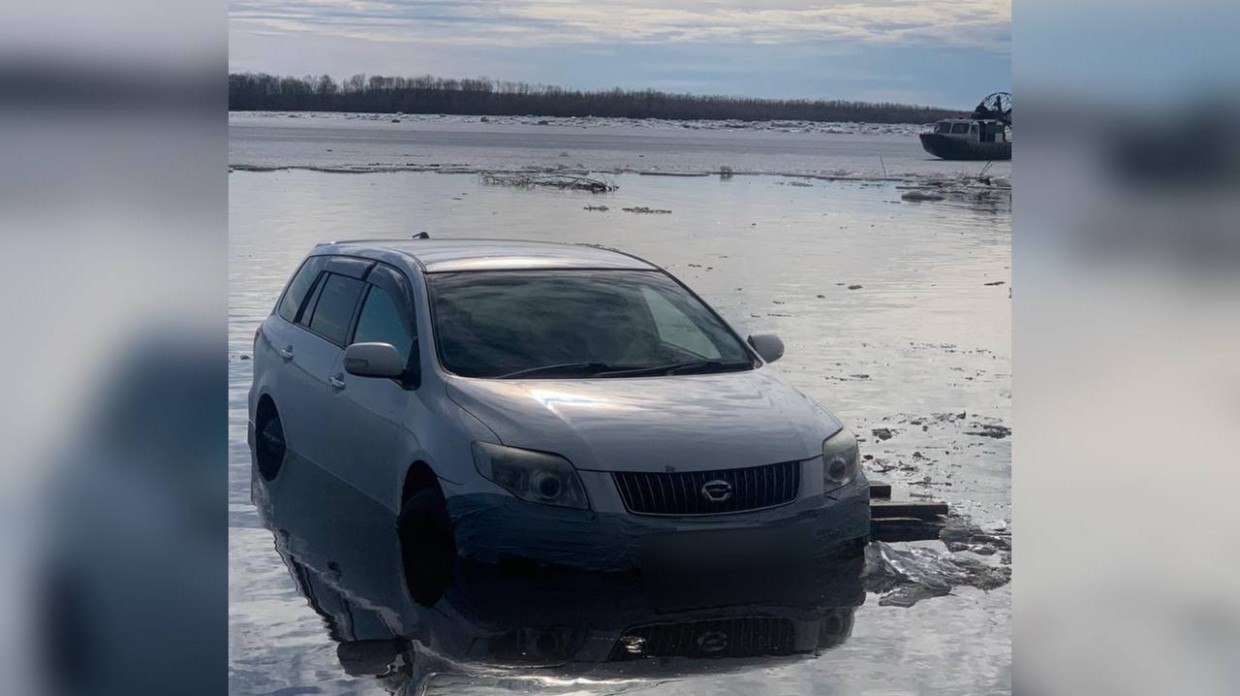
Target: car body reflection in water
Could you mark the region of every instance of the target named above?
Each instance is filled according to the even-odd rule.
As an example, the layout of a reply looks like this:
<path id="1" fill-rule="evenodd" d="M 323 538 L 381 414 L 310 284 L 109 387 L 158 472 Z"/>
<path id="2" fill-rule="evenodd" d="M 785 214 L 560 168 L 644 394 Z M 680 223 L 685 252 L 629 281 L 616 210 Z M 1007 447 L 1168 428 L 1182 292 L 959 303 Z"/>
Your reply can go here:
<path id="1" fill-rule="evenodd" d="M 292 462 L 275 482 L 253 481 L 254 498 L 265 525 L 275 534 L 276 547 L 310 606 L 322 617 L 345 673 L 376 679 L 378 685 L 395 694 L 466 693 L 477 690 L 552 693 L 617 693 L 649 681 L 761 669 L 792 661 L 811 659 L 846 640 L 851 633 L 854 608 L 864 603 L 863 558 L 841 559 L 793 568 L 670 567 L 626 574 L 601 574 L 555 569 L 486 565 L 456 559 L 450 578 L 431 595 L 438 598 L 427 606 L 414 601 L 405 581 L 393 514 L 306 462 Z"/>

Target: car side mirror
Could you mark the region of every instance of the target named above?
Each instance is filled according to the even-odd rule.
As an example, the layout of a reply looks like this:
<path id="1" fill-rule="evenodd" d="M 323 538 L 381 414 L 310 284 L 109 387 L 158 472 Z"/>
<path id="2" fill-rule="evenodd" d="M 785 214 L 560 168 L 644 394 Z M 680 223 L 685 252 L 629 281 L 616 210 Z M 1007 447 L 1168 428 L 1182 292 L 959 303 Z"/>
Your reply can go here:
<path id="1" fill-rule="evenodd" d="M 748 337 L 748 342 L 763 360 L 768 363 L 772 363 L 779 359 L 784 355 L 785 349 L 783 342 L 778 336 L 772 333 L 764 334 L 753 334 Z"/>
<path id="2" fill-rule="evenodd" d="M 377 343 L 354 343 L 346 348 L 343 361 L 345 370 L 350 374 L 361 377 L 398 378 L 405 373 L 405 362 L 395 347 L 388 343 Z"/>

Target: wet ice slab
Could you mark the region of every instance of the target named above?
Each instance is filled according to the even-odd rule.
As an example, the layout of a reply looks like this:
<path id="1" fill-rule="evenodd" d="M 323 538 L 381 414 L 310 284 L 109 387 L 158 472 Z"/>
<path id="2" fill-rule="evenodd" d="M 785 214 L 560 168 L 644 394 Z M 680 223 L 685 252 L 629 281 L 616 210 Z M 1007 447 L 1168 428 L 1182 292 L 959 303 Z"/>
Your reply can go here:
<path id="1" fill-rule="evenodd" d="M 969 586 L 984 590 L 996 589 L 1010 582 L 1011 567 L 988 564 L 983 560 L 963 554 L 937 550 L 923 546 L 899 546 L 879 541 L 866 549 L 866 586 L 868 591 L 879 594 L 879 606 L 910 607 L 924 599 L 949 595 L 956 586 Z"/>

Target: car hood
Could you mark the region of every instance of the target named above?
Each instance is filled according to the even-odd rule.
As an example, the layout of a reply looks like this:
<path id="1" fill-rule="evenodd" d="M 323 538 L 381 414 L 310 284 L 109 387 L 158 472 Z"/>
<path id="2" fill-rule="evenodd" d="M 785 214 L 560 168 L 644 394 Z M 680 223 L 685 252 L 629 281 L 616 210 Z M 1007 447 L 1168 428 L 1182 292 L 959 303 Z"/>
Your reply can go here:
<path id="1" fill-rule="evenodd" d="M 694 471 L 750 466 L 811 458 L 821 453 L 821 442 L 841 427 L 831 414 L 782 381 L 772 369 L 762 368 L 750 371 L 712 374 L 640 378 L 521 380 L 495 380 L 448 377 L 447 392 L 453 400 L 488 426 L 505 445 L 556 453 L 568 458 L 578 469 L 606 471 Z"/>

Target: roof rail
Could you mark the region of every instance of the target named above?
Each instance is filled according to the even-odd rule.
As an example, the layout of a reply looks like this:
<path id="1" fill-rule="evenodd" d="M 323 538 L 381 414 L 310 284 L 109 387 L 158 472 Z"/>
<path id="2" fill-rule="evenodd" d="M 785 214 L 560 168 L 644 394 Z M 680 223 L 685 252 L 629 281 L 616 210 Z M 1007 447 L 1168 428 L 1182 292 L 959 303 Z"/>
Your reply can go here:
<path id="1" fill-rule="evenodd" d="M 383 242 L 396 242 L 407 241 L 408 238 L 402 237 L 389 237 L 387 238 L 368 238 L 346 239 L 334 240 L 316 243 L 314 247 L 330 245 L 356 243 Z M 424 232 L 412 237 L 415 239 L 429 239 L 429 234 Z"/>

